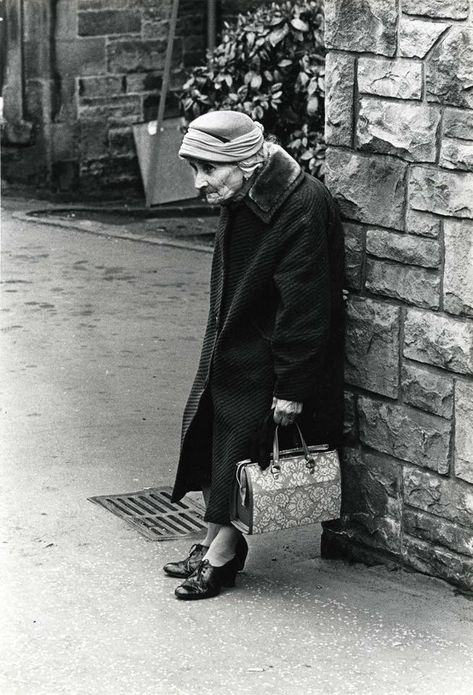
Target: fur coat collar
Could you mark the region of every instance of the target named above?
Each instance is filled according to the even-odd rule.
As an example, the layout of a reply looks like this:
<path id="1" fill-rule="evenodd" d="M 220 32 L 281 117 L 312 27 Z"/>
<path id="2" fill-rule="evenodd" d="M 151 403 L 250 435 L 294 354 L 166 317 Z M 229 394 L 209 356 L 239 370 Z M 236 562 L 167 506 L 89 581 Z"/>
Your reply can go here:
<path id="1" fill-rule="evenodd" d="M 295 188 L 302 182 L 304 175 L 300 166 L 283 148 L 277 147 L 276 151 L 258 173 L 246 196 L 244 201 L 253 212 L 258 215 L 263 222 L 268 223 Z"/>

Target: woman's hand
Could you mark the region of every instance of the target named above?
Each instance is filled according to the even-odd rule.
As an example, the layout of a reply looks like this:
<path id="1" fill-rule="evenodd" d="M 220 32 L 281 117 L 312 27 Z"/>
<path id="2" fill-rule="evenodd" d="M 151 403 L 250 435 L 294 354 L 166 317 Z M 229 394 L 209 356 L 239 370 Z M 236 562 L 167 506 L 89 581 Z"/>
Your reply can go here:
<path id="1" fill-rule="evenodd" d="M 288 401 L 281 399 L 273 398 L 273 402 L 272 406 L 274 410 L 273 417 L 275 423 L 279 425 L 286 426 L 294 423 L 296 418 L 302 411 L 303 404 L 299 402 Z"/>

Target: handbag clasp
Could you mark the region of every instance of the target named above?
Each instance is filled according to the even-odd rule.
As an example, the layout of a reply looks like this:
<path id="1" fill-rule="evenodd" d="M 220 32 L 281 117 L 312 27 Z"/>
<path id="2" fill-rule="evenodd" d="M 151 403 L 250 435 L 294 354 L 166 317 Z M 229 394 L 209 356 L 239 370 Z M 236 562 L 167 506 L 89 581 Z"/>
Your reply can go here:
<path id="1" fill-rule="evenodd" d="M 279 478 L 280 472 L 280 467 L 279 463 L 272 463 L 270 469 L 270 471 L 274 479 L 276 480 Z"/>
<path id="2" fill-rule="evenodd" d="M 310 456 L 306 456 L 306 467 L 312 475 L 314 473 L 315 467 L 315 461 L 314 457 Z"/>

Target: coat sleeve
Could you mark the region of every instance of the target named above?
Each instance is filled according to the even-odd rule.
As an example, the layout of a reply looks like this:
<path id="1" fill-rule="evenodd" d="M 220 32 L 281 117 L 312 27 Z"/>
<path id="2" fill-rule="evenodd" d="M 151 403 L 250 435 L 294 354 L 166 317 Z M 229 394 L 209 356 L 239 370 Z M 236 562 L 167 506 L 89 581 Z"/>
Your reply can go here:
<path id="1" fill-rule="evenodd" d="M 280 250 L 279 259 L 274 275 L 274 280 L 278 295 L 278 300 L 272 342 L 272 348 L 276 378 L 274 392 L 275 397 L 287 400 L 305 402 L 313 393 L 318 373 L 325 358 L 330 328 L 330 282 L 327 231 L 327 217 L 323 210 L 312 212 L 288 223 L 289 228 Z"/>

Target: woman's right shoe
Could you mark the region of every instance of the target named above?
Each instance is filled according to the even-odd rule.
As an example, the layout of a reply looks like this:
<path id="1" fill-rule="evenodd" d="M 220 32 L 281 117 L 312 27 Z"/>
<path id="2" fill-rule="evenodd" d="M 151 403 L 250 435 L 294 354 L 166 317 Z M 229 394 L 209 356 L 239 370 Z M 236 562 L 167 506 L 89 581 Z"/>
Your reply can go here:
<path id="1" fill-rule="evenodd" d="M 185 579 L 191 575 L 197 568 L 204 557 L 209 547 L 199 544 L 194 544 L 191 548 L 188 556 L 180 561 L 167 563 L 163 568 L 164 572 L 169 576 Z"/>
<path id="2" fill-rule="evenodd" d="M 200 544 L 194 544 L 191 548 L 188 556 L 180 561 L 167 563 L 163 568 L 164 572 L 169 576 L 185 579 L 191 575 L 197 568 L 199 564 L 206 554 L 208 547 Z M 248 552 L 248 546 L 244 536 L 240 534 L 237 542 L 236 549 L 235 563 L 238 571 L 243 570 Z"/>
<path id="3" fill-rule="evenodd" d="M 175 590 L 175 597 L 181 600 L 198 600 L 213 597 L 218 595 L 223 587 L 233 587 L 235 584 L 235 578 L 238 571 L 238 561 L 235 555 L 234 558 L 222 566 L 212 566 L 206 559 L 201 562 L 193 574 L 189 577 L 179 586 Z"/>

